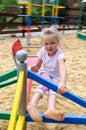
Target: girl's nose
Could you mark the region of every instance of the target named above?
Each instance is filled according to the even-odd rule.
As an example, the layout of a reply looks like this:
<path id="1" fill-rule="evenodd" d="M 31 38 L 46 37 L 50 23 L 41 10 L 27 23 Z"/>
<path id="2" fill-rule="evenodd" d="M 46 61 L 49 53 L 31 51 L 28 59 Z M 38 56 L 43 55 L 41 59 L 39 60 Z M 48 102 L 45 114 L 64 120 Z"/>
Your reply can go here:
<path id="1" fill-rule="evenodd" d="M 49 43 L 48 48 L 51 48 L 51 45 Z"/>

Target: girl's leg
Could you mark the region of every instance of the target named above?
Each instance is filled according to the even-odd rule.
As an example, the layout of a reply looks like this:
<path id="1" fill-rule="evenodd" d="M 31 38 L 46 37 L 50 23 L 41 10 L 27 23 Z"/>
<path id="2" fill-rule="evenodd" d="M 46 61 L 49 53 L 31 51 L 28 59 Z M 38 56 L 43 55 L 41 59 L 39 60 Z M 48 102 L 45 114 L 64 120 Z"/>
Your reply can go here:
<path id="1" fill-rule="evenodd" d="M 56 110 L 55 106 L 56 102 L 56 95 L 54 94 L 50 94 L 48 97 L 48 108 L 45 112 L 44 114 L 46 118 L 48 118 L 61 121 L 62 120 L 64 119 L 64 113 L 62 111 Z"/>
<path id="2" fill-rule="evenodd" d="M 30 103 L 28 103 L 27 110 L 30 115 L 32 119 L 40 124 L 42 123 L 42 117 L 41 117 L 39 112 L 37 108 L 38 101 L 39 101 L 41 97 L 42 97 L 40 93 L 36 92 L 33 97 Z"/>
<path id="3" fill-rule="evenodd" d="M 44 114 L 46 118 L 48 118 L 61 121 L 62 120 L 65 118 L 64 115 L 65 114 L 61 111 L 60 111 L 55 108 L 56 104 L 56 97 L 57 93 L 51 90 L 49 90 L 48 101 L 48 107 Z M 51 79 L 53 83 L 54 82 L 56 84 L 58 84 L 59 81 L 57 79 L 53 78 Z"/>
<path id="4" fill-rule="evenodd" d="M 35 91 L 35 93 L 30 103 L 28 103 L 27 110 L 33 120 L 39 123 L 42 123 L 42 119 L 37 108 L 37 105 L 40 99 L 40 97 L 41 99 L 43 95 L 48 89 L 47 88 L 41 85 L 39 85 Z M 40 75 L 48 80 L 50 80 L 50 77 L 45 73 L 41 73 Z"/>

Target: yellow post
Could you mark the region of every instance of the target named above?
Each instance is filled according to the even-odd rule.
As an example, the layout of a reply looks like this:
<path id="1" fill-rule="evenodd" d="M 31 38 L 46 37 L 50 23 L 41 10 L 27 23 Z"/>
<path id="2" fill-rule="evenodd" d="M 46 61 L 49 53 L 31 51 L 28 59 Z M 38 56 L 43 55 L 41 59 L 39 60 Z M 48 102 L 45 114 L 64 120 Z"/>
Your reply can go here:
<path id="1" fill-rule="evenodd" d="M 43 3 L 42 8 L 42 16 L 46 15 L 45 14 L 45 5 Z"/>
<path id="2" fill-rule="evenodd" d="M 27 8 L 27 15 L 29 15 L 30 17 L 31 13 L 31 5 L 28 1 Z"/>
<path id="3" fill-rule="evenodd" d="M 12 111 L 9 123 L 8 128 L 8 130 L 14 130 L 16 125 L 16 122 L 18 111 L 19 106 L 21 97 L 22 90 L 24 81 L 24 73 L 22 70 L 19 75 L 18 83 L 16 89 L 16 91 L 13 103 Z"/>
<path id="4" fill-rule="evenodd" d="M 58 15 L 58 8 L 57 6 L 55 10 L 56 10 L 55 16 L 57 17 Z"/>
<path id="5" fill-rule="evenodd" d="M 54 6 L 52 6 L 52 18 L 54 15 Z"/>
<path id="6" fill-rule="evenodd" d="M 60 6 L 56 5 L 58 6 L 54 6 L 54 10 L 55 14 L 53 15 L 56 17 L 58 17 L 58 12 L 61 7 L 61 9 L 66 8 L 64 6 Z"/>
<path id="7" fill-rule="evenodd" d="M 14 130 L 23 130 L 25 121 L 25 116 L 19 116 L 18 121 L 16 127 L 16 129 Z"/>

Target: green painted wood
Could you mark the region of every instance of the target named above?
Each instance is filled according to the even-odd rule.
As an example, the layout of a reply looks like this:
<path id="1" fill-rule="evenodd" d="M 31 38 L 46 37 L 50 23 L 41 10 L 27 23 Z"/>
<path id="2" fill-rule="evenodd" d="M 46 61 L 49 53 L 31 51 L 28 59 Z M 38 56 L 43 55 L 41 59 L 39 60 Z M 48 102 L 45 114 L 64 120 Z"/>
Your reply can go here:
<path id="1" fill-rule="evenodd" d="M 2 88 L 15 83 L 17 82 L 17 78 L 15 79 L 14 79 L 11 81 L 0 83 L 0 88 Z"/>
<path id="2" fill-rule="evenodd" d="M 0 111 L 0 120 L 9 120 L 11 115 L 10 113 L 7 113 Z M 17 118 L 18 120 L 18 115 Z"/>
<path id="3" fill-rule="evenodd" d="M 14 77 L 17 76 L 17 69 L 14 69 L 1 75 L 0 76 L 0 83 Z"/>
<path id="4" fill-rule="evenodd" d="M 83 3 L 81 1 L 80 7 L 80 11 L 78 23 L 78 31 L 80 31 L 80 29 L 82 25 L 81 26 L 82 21 L 82 17 L 83 9 Z"/>
<path id="5" fill-rule="evenodd" d="M 0 112 L 0 120 L 9 120 L 10 118 L 10 114 L 6 113 L 4 113 Z"/>
<path id="6" fill-rule="evenodd" d="M 77 33 L 77 37 L 83 40 L 86 40 L 86 35 L 85 34 Z"/>

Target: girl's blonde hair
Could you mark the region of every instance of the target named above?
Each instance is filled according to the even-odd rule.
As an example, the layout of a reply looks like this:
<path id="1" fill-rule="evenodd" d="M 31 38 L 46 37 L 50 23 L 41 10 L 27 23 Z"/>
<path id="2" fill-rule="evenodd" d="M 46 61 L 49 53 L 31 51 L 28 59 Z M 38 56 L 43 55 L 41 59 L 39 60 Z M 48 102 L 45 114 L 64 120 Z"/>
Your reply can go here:
<path id="1" fill-rule="evenodd" d="M 52 27 L 48 27 L 50 28 L 44 28 L 42 31 L 42 35 L 41 35 L 43 39 L 44 34 L 45 35 L 52 35 L 58 42 L 60 39 L 60 35 L 56 28 Z"/>

